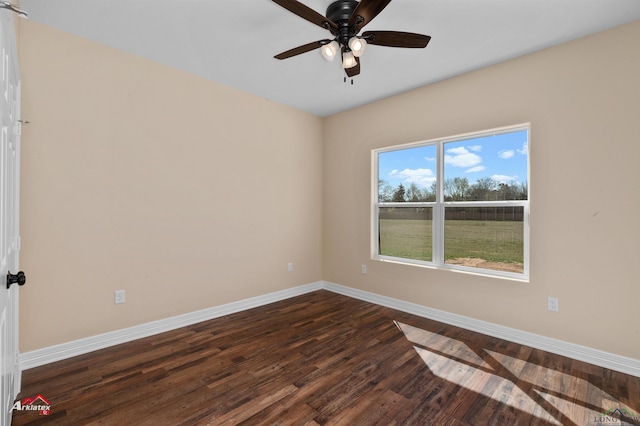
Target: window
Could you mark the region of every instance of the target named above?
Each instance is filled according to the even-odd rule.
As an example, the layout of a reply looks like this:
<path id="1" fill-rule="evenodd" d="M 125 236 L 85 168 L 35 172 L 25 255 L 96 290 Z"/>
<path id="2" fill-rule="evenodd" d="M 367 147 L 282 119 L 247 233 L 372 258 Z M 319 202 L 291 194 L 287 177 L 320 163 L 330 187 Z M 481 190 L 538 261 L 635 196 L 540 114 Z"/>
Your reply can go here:
<path id="1" fill-rule="evenodd" d="M 528 159 L 529 124 L 372 151 L 374 168 L 376 172 L 374 214 L 374 258 L 521 279 L 528 279 L 528 263 L 529 163 Z"/>

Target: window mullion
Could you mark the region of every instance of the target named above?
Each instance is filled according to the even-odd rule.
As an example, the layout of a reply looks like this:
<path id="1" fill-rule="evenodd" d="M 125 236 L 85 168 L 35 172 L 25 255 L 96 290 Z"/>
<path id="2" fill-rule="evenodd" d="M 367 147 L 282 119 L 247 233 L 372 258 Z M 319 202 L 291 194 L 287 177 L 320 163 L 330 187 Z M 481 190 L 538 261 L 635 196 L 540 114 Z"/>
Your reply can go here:
<path id="1" fill-rule="evenodd" d="M 437 185 L 436 196 L 436 205 L 433 213 L 434 217 L 433 224 L 433 262 L 438 265 L 444 265 L 444 203 L 444 161 L 443 142 L 441 141 L 437 144 L 436 151 L 437 155 L 436 172 Z"/>

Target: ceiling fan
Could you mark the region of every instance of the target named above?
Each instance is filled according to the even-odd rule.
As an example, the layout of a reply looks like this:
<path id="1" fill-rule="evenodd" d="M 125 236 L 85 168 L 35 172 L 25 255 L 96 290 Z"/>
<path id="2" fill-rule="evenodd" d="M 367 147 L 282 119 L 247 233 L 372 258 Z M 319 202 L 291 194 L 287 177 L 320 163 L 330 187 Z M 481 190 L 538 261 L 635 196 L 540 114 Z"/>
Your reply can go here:
<path id="1" fill-rule="evenodd" d="M 395 31 L 366 31 L 359 35 L 360 30 L 372 20 L 389 4 L 391 0 L 337 0 L 329 5 L 324 16 L 296 0 L 272 0 L 277 4 L 308 21 L 330 31 L 334 38 L 320 40 L 300 46 L 278 54 L 274 58 L 282 60 L 320 48 L 323 55 L 326 59 L 331 61 L 340 53 L 343 67 L 347 76 L 351 77 L 360 74 L 360 58 L 367 44 L 392 47 L 417 48 L 425 48 L 432 37 L 426 35 Z"/>

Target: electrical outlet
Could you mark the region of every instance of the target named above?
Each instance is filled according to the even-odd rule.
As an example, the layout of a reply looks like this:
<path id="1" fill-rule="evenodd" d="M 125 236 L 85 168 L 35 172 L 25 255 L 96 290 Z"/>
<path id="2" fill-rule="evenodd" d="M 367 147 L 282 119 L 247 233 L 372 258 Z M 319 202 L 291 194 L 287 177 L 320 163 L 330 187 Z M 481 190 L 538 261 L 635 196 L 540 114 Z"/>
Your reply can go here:
<path id="1" fill-rule="evenodd" d="M 115 300 L 114 298 L 115 304 L 121 304 L 125 303 L 125 290 L 117 290 L 119 291 L 115 291 Z"/>
<path id="2" fill-rule="evenodd" d="M 559 303 L 558 298 L 554 297 L 548 297 L 548 309 L 549 311 L 558 312 L 559 310 Z"/>
<path id="3" fill-rule="evenodd" d="M 366 274 L 367 272 L 367 265 L 364 264 L 361 266 L 361 270 L 362 274 Z"/>
<path id="4" fill-rule="evenodd" d="M 287 268 L 288 272 L 292 272 L 293 270 L 293 263 L 289 262 L 291 263 L 288 263 Z"/>

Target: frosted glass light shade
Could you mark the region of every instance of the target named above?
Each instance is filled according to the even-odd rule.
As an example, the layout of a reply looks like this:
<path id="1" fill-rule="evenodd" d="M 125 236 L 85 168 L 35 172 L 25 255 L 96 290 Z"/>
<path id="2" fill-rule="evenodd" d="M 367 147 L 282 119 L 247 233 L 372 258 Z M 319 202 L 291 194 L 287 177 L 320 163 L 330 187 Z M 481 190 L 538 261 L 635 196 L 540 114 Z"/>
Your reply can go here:
<path id="1" fill-rule="evenodd" d="M 339 46 L 338 44 L 335 40 L 321 47 L 321 51 L 324 58 L 329 61 L 333 61 L 336 56 L 338 51 L 339 51 Z"/>
<path id="2" fill-rule="evenodd" d="M 344 53 L 343 54 L 343 68 L 346 69 L 352 68 L 356 66 L 357 62 L 353 52 L 349 51 L 348 51 Z"/>
<path id="3" fill-rule="evenodd" d="M 353 53 L 354 57 L 360 57 L 363 53 L 367 43 L 365 39 L 356 37 L 352 37 L 349 41 L 349 47 Z"/>

